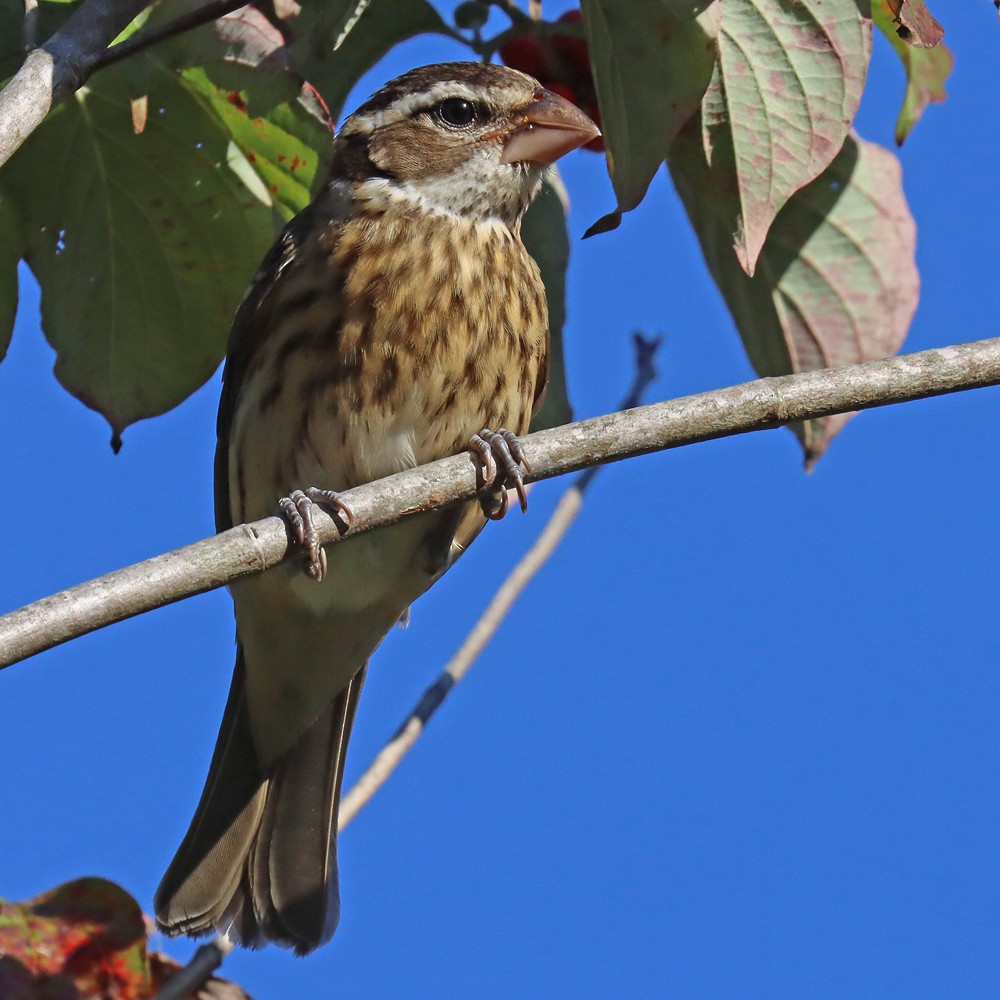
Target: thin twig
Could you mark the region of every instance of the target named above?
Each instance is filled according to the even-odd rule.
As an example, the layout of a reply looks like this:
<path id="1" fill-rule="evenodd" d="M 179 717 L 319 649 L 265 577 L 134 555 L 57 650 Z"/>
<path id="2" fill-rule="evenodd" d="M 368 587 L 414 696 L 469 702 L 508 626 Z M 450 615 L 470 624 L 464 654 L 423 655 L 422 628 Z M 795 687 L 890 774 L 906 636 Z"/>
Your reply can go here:
<path id="1" fill-rule="evenodd" d="M 789 423 L 1000 383 L 1000 338 L 996 338 L 838 368 L 766 379 L 582 421 L 530 435 L 523 440 L 534 470 L 526 481 L 537 481 L 600 464 L 726 436 L 774 428 Z M 226 532 L 58 593 L 0 618 L 0 666 L 8 665 L 83 634 L 273 566 L 295 553 L 284 520 L 273 516 Z M 402 516 L 444 506 L 476 495 L 476 471 L 467 454 L 434 462 L 343 493 L 353 512 L 350 537 L 399 521 Z M 326 546 L 340 541 L 338 523 L 321 511 L 315 517 L 319 543 Z"/>
<path id="2" fill-rule="evenodd" d="M 232 950 L 233 944 L 224 936 L 217 936 L 197 949 L 187 964 L 171 977 L 154 996 L 152 1000 L 183 1000 L 195 995 L 219 967 L 228 953 Z"/>
<path id="3" fill-rule="evenodd" d="M 633 384 L 620 405 L 622 411 L 632 409 L 640 404 L 647 388 L 657 377 L 654 359 L 662 341 L 662 337 L 647 338 L 637 331 L 633 336 L 636 355 L 636 372 Z M 595 465 L 581 472 L 573 484 L 582 495 L 603 466 Z"/>
<path id="4" fill-rule="evenodd" d="M 463 679 L 509 613 L 514 603 L 556 549 L 581 509 L 583 495 L 602 466 L 595 466 L 581 472 L 564 493 L 536 541 L 504 581 L 458 650 L 355 784 L 341 800 L 337 827 L 342 831 L 385 783 L 415 743 L 452 688 Z M 656 375 L 653 359 L 661 338 L 649 340 L 636 333 L 634 340 L 636 351 L 636 373 L 633 384 L 622 403 L 622 410 L 635 407 Z"/>
<path id="5" fill-rule="evenodd" d="M 246 0 L 211 0 L 202 6 L 191 11 L 167 23 L 139 31 L 130 37 L 100 53 L 94 61 L 92 72 L 117 62 L 151 46 L 204 25 L 246 6 Z"/>
<path id="6" fill-rule="evenodd" d="M 37 42 L 38 10 L 38 0 L 24 0 L 24 8 L 25 12 L 22 30 L 22 42 L 25 53 L 36 47 Z"/>

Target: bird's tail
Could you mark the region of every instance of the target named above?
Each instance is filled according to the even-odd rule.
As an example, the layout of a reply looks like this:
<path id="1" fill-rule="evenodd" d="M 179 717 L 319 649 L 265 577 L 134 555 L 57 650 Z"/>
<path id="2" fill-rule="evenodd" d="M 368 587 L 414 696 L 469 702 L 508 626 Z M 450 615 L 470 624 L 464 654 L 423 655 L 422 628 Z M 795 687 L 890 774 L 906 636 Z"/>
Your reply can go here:
<path id="1" fill-rule="evenodd" d="M 258 947 L 270 941 L 305 954 L 329 939 L 336 928 L 340 911 L 336 848 L 337 820 L 346 750 L 366 670 L 365 666 L 268 774 L 253 763 L 259 759 L 251 737 L 245 690 L 245 668 L 242 649 L 238 653 L 232 686 L 204 791 L 187 834 L 165 874 L 154 898 L 157 923 L 166 933 L 198 935 L 219 931 L 245 947 Z"/>

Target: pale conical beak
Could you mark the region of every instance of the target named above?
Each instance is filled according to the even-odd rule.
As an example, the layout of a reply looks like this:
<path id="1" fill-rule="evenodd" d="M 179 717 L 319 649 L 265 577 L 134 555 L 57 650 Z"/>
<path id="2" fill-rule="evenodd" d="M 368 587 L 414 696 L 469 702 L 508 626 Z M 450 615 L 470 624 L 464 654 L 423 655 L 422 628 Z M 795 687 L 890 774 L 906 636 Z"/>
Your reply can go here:
<path id="1" fill-rule="evenodd" d="M 591 119 L 569 101 L 550 91 L 541 88 L 535 92 L 530 103 L 514 112 L 501 158 L 502 163 L 527 162 L 550 164 L 566 153 L 583 145 L 602 134 Z"/>

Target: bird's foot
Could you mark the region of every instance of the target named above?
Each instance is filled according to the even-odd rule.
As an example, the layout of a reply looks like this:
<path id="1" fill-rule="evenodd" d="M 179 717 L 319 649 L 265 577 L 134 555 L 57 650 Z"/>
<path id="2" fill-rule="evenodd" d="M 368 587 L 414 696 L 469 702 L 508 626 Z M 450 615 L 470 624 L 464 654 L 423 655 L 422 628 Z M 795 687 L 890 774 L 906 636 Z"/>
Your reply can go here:
<path id="1" fill-rule="evenodd" d="M 485 428 L 470 438 L 468 449 L 476 466 L 482 510 L 489 519 L 498 520 L 504 517 L 508 509 L 507 488 L 512 487 L 516 491 L 522 512 L 527 511 L 527 496 L 521 468 L 530 473 L 531 468 L 520 442 L 514 433 L 505 429 L 492 430 Z"/>
<path id="2" fill-rule="evenodd" d="M 317 504 L 327 507 L 336 522 L 342 536 L 348 532 L 352 515 L 351 507 L 334 491 L 310 487 L 304 490 L 294 490 L 290 495 L 279 500 L 279 506 L 292 527 L 296 540 L 305 553 L 305 573 L 317 582 L 324 578 L 327 567 L 326 552 L 319 543 L 313 516 L 313 507 Z"/>

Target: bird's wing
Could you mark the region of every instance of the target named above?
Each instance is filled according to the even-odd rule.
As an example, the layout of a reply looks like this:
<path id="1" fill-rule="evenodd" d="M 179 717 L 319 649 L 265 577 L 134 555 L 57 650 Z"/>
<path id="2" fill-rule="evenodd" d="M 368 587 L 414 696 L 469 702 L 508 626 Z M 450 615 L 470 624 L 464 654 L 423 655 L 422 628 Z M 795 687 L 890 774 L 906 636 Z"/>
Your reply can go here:
<path id="1" fill-rule="evenodd" d="M 232 425 L 240 392 L 246 376 L 266 338 L 275 329 L 274 311 L 281 301 L 284 283 L 300 258 L 303 246 L 324 227 L 340 225 L 339 221 L 330 217 L 329 208 L 315 202 L 291 221 L 265 257 L 237 310 L 229 337 L 217 423 L 217 444 L 215 456 L 215 509 L 217 530 L 222 531 L 233 526 L 229 477 L 229 448 Z"/>

